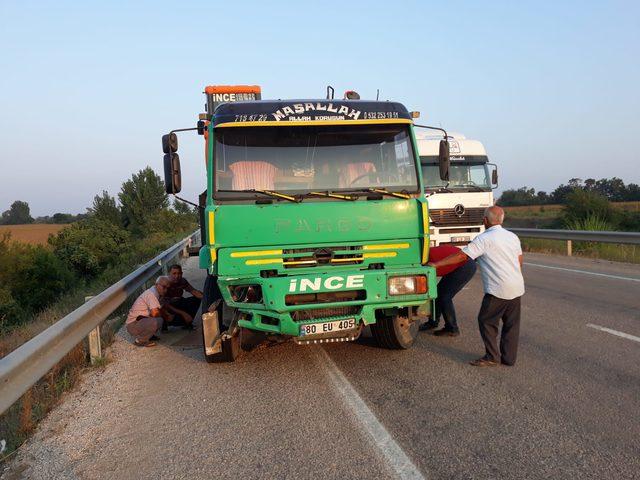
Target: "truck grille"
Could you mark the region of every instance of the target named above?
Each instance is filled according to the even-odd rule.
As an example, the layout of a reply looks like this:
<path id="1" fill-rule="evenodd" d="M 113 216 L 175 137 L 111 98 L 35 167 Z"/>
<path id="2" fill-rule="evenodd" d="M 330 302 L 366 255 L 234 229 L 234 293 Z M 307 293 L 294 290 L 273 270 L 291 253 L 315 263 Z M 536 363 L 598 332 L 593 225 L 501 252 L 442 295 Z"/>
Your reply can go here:
<path id="1" fill-rule="evenodd" d="M 298 310 L 291 313 L 292 319 L 296 322 L 303 322 L 320 318 L 342 317 L 346 316 L 355 315 L 359 313 L 361 307 L 357 306 L 346 306 L 342 307 L 338 307 L 320 308 L 304 310 Z"/>
<path id="2" fill-rule="evenodd" d="M 439 209 L 429 210 L 429 215 L 433 226 L 442 226 L 458 225 L 471 224 L 482 224 L 484 213 L 484 208 L 470 208 L 465 210 L 461 215 L 456 214 L 453 209 Z"/>
<path id="3" fill-rule="evenodd" d="M 311 267 L 319 265 L 351 265 L 363 263 L 364 258 L 361 246 L 328 246 L 330 247 L 315 248 L 283 249 L 283 255 L 292 254 L 296 256 L 284 258 L 283 264 L 285 268 L 298 268 Z"/>

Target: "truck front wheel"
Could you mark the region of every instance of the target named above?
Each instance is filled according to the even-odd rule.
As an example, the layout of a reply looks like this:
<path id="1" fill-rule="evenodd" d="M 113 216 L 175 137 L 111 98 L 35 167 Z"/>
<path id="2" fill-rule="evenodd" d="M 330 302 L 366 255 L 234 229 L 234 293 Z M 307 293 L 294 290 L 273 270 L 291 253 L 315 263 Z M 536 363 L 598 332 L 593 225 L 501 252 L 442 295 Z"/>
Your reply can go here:
<path id="1" fill-rule="evenodd" d="M 392 315 L 387 315 L 382 311 L 376 311 L 376 323 L 370 326 L 372 335 L 378 346 L 390 349 L 407 349 L 411 347 L 417 335 L 419 326 L 417 321 L 410 321 L 408 317 L 396 312 Z"/>

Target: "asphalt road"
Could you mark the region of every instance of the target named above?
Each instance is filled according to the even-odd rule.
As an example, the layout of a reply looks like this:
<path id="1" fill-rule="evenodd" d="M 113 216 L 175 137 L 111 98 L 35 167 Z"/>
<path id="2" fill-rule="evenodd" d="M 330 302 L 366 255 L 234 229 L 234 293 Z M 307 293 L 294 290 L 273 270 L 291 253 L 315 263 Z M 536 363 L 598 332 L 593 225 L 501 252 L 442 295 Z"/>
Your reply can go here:
<path id="1" fill-rule="evenodd" d="M 439 338 L 423 333 L 410 351 L 386 351 L 373 346 L 366 336 L 356 343 L 303 347 L 289 343 L 263 347 L 244 355 L 234 364 L 209 365 L 203 361 L 198 335 L 177 331 L 164 336 L 159 346 L 148 349 L 134 348 L 124 332 L 111 349 L 112 362 L 102 371 L 91 373 L 40 426 L 37 432 L 5 470 L 2 479 L 45 478 L 423 478 L 431 479 L 556 478 L 640 478 L 640 266 L 529 254 L 525 258 L 526 295 L 523 302 L 520 350 L 517 366 L 479 369 L 467 364 L 483 352 L 475 320 L 482 296 L 479 274 L 456 299 L 462 334 L 456 338 Z M 190 259 L 186 274 L 196 285 L 204 279 Z"/>

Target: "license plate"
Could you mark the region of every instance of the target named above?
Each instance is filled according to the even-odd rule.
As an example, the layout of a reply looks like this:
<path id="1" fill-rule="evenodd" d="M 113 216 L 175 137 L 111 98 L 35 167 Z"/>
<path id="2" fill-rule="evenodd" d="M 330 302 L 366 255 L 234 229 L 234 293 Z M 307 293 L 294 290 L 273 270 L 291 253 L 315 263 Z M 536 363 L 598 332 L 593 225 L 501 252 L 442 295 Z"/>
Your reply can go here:
<path id="1" fill-rule="evenodd" d="M 356 328 L 356 320 L 353 318 L 349 319 L 341 320 L 327 322 L 303 325 L 300 326 L 300 336 L 305 336 L 338 332 L 344 330 L 350 330 Z"/>
<path id="2" fill-rule="evenodd" d="M 456 237 L 451 237 L 451 241 L 454 242 L 468 242 L 470 241 L 470 237 L 466 236 L 460 236 Z"/>

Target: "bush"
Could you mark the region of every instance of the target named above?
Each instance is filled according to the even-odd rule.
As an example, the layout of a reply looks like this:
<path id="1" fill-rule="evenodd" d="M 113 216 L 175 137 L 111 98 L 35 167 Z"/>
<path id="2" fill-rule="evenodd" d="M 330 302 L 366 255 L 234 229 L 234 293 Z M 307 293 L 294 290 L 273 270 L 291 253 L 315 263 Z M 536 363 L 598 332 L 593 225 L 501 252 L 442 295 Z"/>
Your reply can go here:
<path id="1" fill-rule="evenodd" d="M 33 313 L 41 310 L 55 301 L 63 294 L 73 287 L 76 279 L 66 265 L 49 250 L 41 246 L 36 246 L 23 258 L 21 270 L 16 273 L 12 283 L 13 295 L 19 305 L 24 309 Z"/>
<path id="2" fill-rule="evenodd" d="M 619 213 L 618 226 L 619 230 L 624 231 L 640 232 L 640 212 L 623 211 Z"/>
<path id="3" fill-rule="evenodd" d="M 55 254 L 70 268 L 83 278 L 94 277 L 102 270 L 116 262 L 119 256 L 130 248 L 130 237 L 128 232 L 121 227 L 110 222 L 96 218 L 90 218 L 71 225 L 62 230 L 55 236 L 51 236 L 49 240 Z"/>
<path id="4" fill-rule="evenodd" d="M 578 220 L 572 220 L 567 223 L 567 228 L 570 230 L 599 231 L 608 231 L 612 230 L 612 226 L 605 220 L 601 218 L 596 215 L 591 215 L 586 218 Z"/>
<path id="5" fill-rule="evenodd" d="M 72 288 L 75 278 L 72 272 L 47 247 L 10 242 L 10 236 L 6 235 L 0 238 L 0 330 L 4 330 L 8 326 L 20 323 L 57 300 L 61 294 Z"/>
<path id="6" fill-rule="evenodd" d="M 567 201 L 564 211 L 564 216 L 565 224 L 569 225 L 574 222 L 584 221 L 588 219 L 598 219 L 611 225 L 615 224 L 615 213 L 608 200 L 603 196 L 595 192 L 579 189 L 575 189 L 566 197 Z"/>

